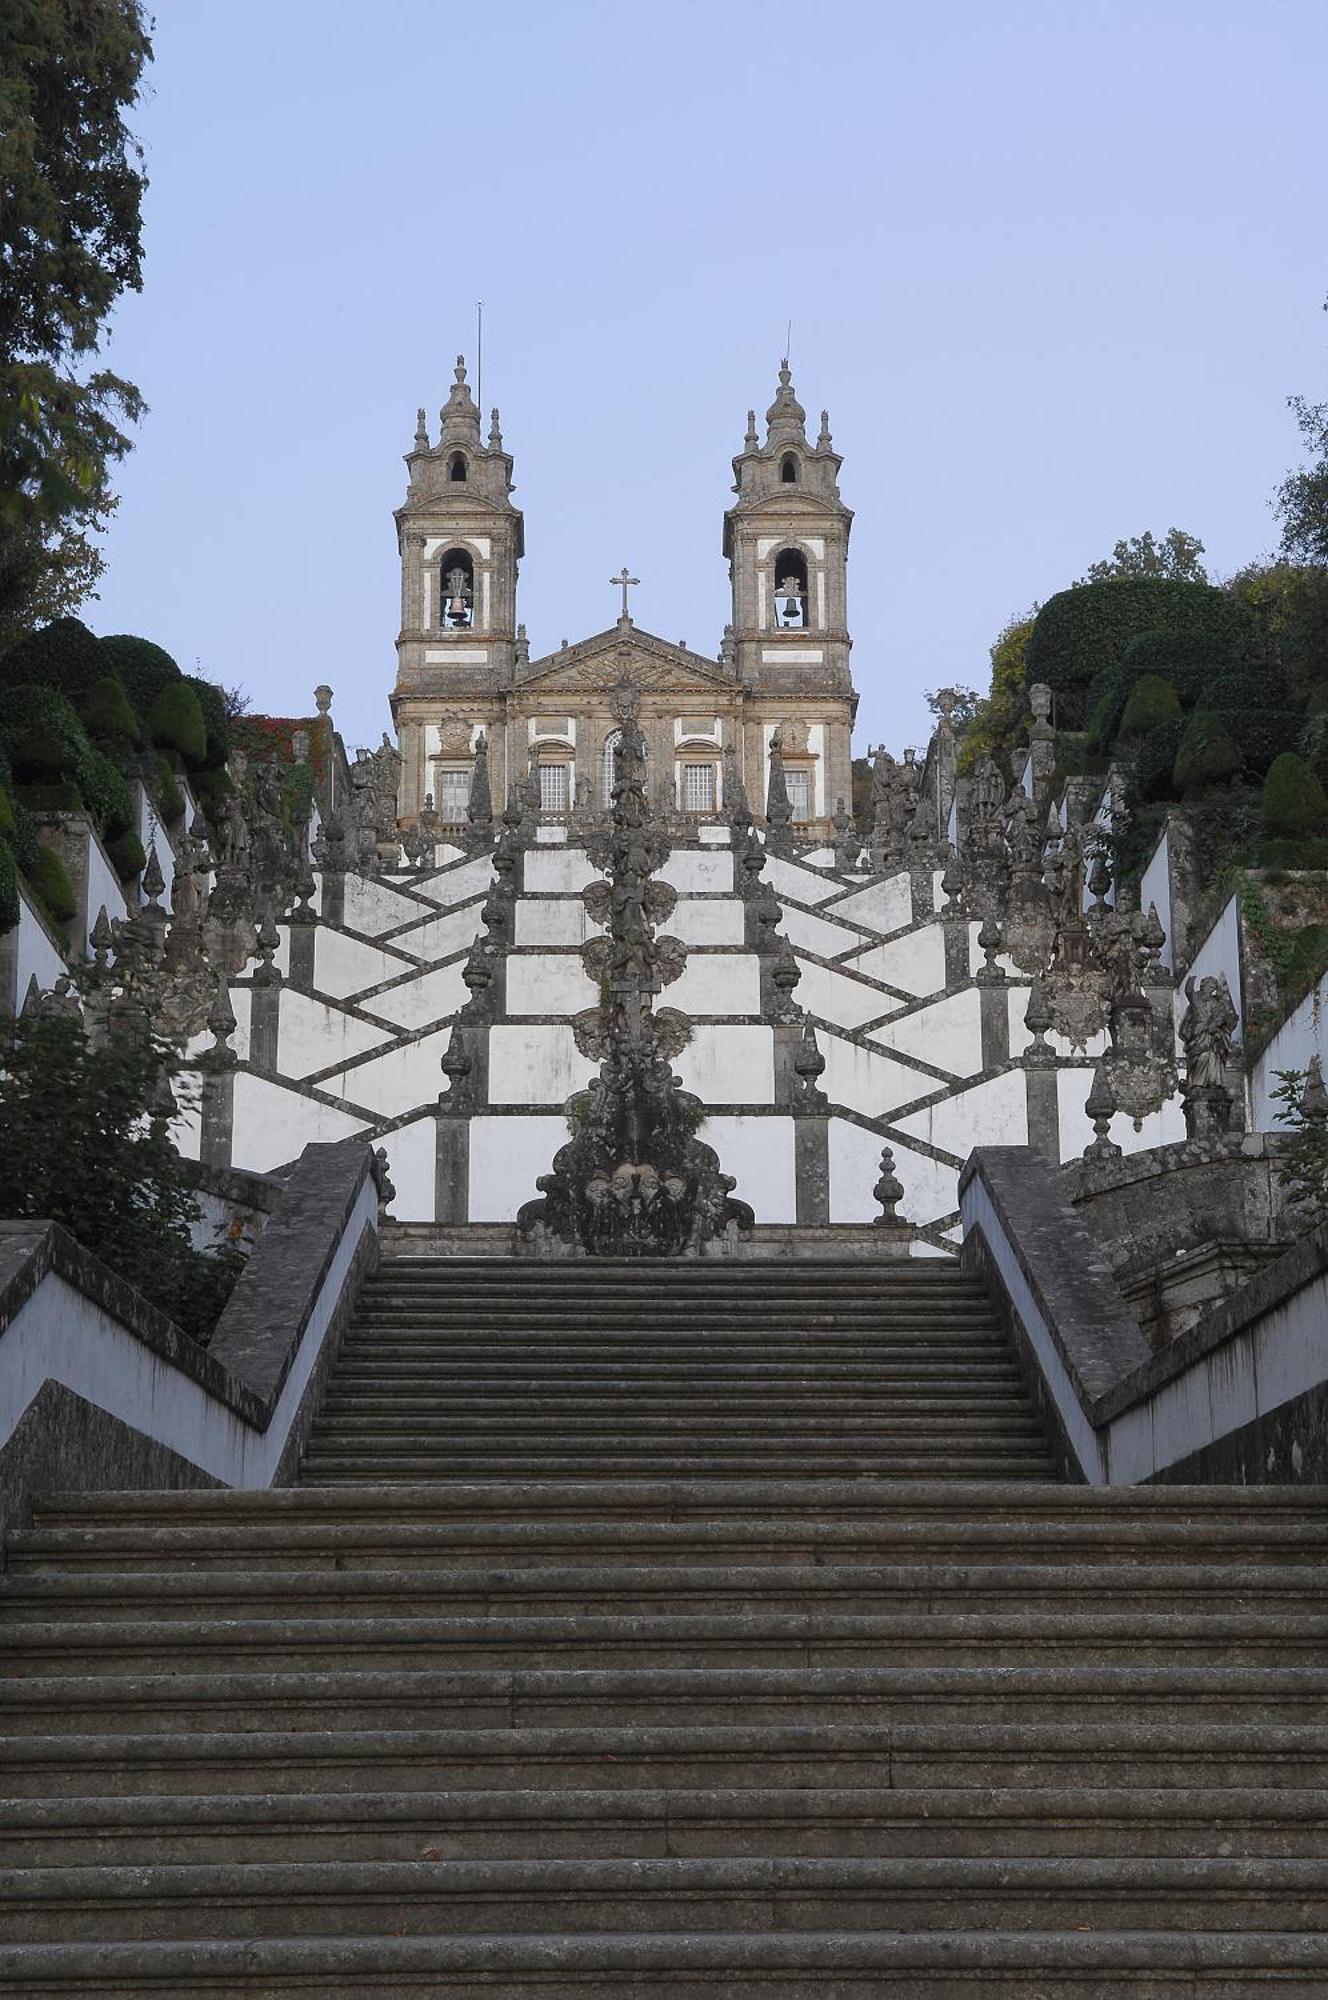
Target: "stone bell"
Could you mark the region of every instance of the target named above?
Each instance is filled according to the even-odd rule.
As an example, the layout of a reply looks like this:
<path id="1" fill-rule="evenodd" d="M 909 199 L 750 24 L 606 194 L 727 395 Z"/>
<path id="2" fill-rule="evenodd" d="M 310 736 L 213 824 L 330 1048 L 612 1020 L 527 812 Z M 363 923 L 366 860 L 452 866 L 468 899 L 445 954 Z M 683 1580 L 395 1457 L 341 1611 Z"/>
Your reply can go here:
<path id="1" fill-rule="evenodd" d="M 448 572 L 444 580 L 444 622 L 450 628 L 467 628 L 471 623 L 472 592 L 469 578 L 464 570 L 458 567 Z"/>

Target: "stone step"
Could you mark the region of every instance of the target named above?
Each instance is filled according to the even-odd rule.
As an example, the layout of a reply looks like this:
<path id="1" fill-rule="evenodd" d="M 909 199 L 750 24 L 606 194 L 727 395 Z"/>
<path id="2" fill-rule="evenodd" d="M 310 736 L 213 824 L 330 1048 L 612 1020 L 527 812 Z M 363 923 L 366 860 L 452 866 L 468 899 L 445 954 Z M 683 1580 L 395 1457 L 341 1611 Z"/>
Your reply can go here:
<path id="1" fill-rule="evenodd" d="M 479 1992 L 498 2000 L 681 2000 L 745 1995 L 754 2000 L 876 2000 L 894 1993 L 915 2000 L 1122 2000 L 1265 2000 L 1269 1980 L 1283 1993 L 1322 1996 L 1328 1988 L 1328 1940 L 1304 1933 L 1193 1933 L 1143 1928 L 1089 1933 L 1081 1926 L 1063 1930 L 802 1931 L 554 1933 L 287 1940 L 46 1945 L 0 1950 L 0 1968 L 17 2000 L 84 2000 L 89 1993 L 143 1996 L 218 1995 L 227 2000 L 285 2000 L 297 1994 L 327 2000 L 395 2000 L 412 1991 L 436 2000 L 475 2000 Z"/>
<path id="2" fill-rule="evenodd" d="M 1233 1702 L 1228 1720 L 1187 1718 L 1117 1713 L 1109 1702 L 1090 1720 L 1072 1711 L 1063 1718 L 866 1722 L 855 1713 L 832 1723 L 747 1722 L 662 1726 L 649 1719 L 625 1725 L 450 1727 L 346 1727 L 313 1721 L 308 1729 L 229 1727 L 129 1731 L 25 1730 L 0 1738 L 0 1782 L 8 1799 L 116 1798 L 122 1794 L 248 1796 L 332 1791 L 351 1797 L 390 1785 L 395 1795 L 430 1790 L 521 1790 L 556 1795 L 568 1787 L 620 1790 L 794 1788 L 813 1798 L 822 1789 L 891 1788 L 967 1791 L 1072 1788 L 1133 1794 L 1143 1789 L 1271 1789 L 1290 1799 L 1328 1789 L 1328 1723 L 1273 1723 Z"/>
<path id="3" fill-rule="evenodd" d="M 0 1870 L 0 1935 L 5 1943 L 232 1938 L 238 1926 L 264 1937 L 350 1937 L 541 1931 L 764 1929 L 774 1920 L 785 1930 L 837 1928 L 1061 1928 L 1077 1925 L 1223 1931 L 1236 1927 L 1314 1932 L 1328 1927 L 1328 1858 L 1148 1857 L 749 1858 L 187 1864 L 144 1869 L 111 1866 Z"/>
<path id="4" fill-rule="evenodd" d="M 1328 1792 L 1318 1789 L 890 1788 L 768 1788 L 755 1785 L 743 1788 L 599 1788 L 383 1791 L 99 1796 L 0 1801 L 0 1868 L 242 1862 L 262 1854 L 281 1861 L 375 1861 L 478 1858 L 757 1857 L 766 1854 L 879 1858 L 962 1856 L 1184 1855 L 1206 1840 L 1219 1843 L 1223 1855 L 1322 1858 Z"/>
<path id="5" fill-rule="evenodd" d="M 975 1389 L 973 1385 L 956 1383 L 949 1395 L 926 1389 L 809 1395 L 803 1400 L 761 1392 L 754 1383 L 748 1394 L 681 1397 L 677 1391 L 606 1393 L 594 1386 L 579 1393 L 511 1390 L 505 1394 L 477 1394 L 465 1386 L 427 1390 L 414 1386 L 393 1390 L 367 1384 L 361 1389 L 346 1388 L 325 1400 L 319 1417 L 323 1423 L 385 1419 L 420 1423 L 459 1418 L 468 1422 L 565 1422 L 571 1418 L 623 1427 L 641 1419 L 687 1425 L 744 1422 L 757 1412 L 769 1422 L 831 1424 L 904 1418 L 933 1424 L 977 1417 L 1033 1423 L 1026 1397 L 1002 1385 Z"/>
<path id="6" fill-rule="evenodd" d="M 961 1443 L 1042 1441 L 1042 1427 L 1026 1406 L 1011 1409 L 983 1404 L 953 1412 L 940 1427 L 933 1412 L 888 1406 L 877 1412 L 786 1413 L 768 1412 L 755 1397 L 746 1411 L 694 1413 L 651 1409 L 632 1414 L 570 1411 L 562 1414 L 472 1411 L 465 1401 L 454 1401 L 436 1422 L 412 1412 L 346 1410 L 321 1416 L 313 1434 L 319 1450 L 338 1444 L 360 1451 L 369 1440 L 385 1449 L 419 1451 L 471 1448 L 480 1441 L 501 1453 L 536 1445 L 563 1455 L 571 1449 L 592 1449 L 607 1439 L 627 1451 L 635 1444 L 734 1448 L 743 1443 L 790 1450 L 796 1442 L 850 1441 L 856 1450 L 893 1445 L 902 1440 L 935 1445 L 939 1428 L 949 1449 Z"/>
<path id="7" fill-rule="evenodd" d="M 349 1495 L 301 1487 L 255 1490 L 208 1488 L 176 1491 L 41 1495 L 33 1503 L 39 1524 L 105 1528 L 326 1522 L 347 1528 L 386 1521 L 394 1528 L 472 1518 L 487 1524 L 576 1517 L 592 1522 L 624 1516 L 634 1523 L 757 1518 L 818 1530 L 824 1521 L 851 1520 L 877 1533 L 924 1534 L 938 1530 L 1008 1532 L 1024 1525 L 1040 1536 L 1050 1523 L 1096 1538 L 1132 1526 L 1147 1534 L 1210 1524 L 1236 1538 L 1253 1531 L 1279 1545 L 1287 1535 L 1304 1535 L 1305 1546 L 1322 1551 L 1328 1536 L 1328 1487 L 1143 1486 L 1120 1488 L 992 1482 L 978 1492 L 935 1479 L 899 1483 L 871 1478 L 805 1482 L 758 1479 L 745 1482 L 630 1479 L 624 1480 L 477 1482 L 446 1487 L 366 1486 Z"/>
<path id="8" fill-rule="evenodd" d="M 1116 1616 L 1163 1610 L 1178 1617 L 1314 1615 L 1328 1613 L 1328 1574 L 1320 1564 L 1133 1564 L 1124 1568 L 1113 1559 L 1066 1564 L 896 1562 L 747 1564 L 719 1563 L 588 1564 L 575 1567 L 348 1567 L 340 1567 L 272 1566 L 253 1575 L 243 1565 L 224 1571 L 170 1567 L 160 1554 L 150 1571 L 71 1572 L 58 1569 L 13 1569 L 0 1583 L 0 1596 L 12 1619 L 136 1621 L 143 1617 L 269 1616 L 274 1606 L 295 1615 L 469 1616 L 557 1611 L 561 1616 L 640 1607 L 680 1614 L 712 1610 L 727 1616 L 755 1608 L 803 1613 L 887 1611 L 922 1616 L 934 1612 L 1110 1612 Z"/>
<path id="9" fill-rule="evenodd" d="M 291 1729 L 587 1727 L 835 1722 L 919 1723 L 1101 1720 L 1104 1715 L 1161 1721 L 1328 1723 L 1328 1668 L 1291 1665 L 1177 1663 L 957 1665 L 622 1667 L 597 1669 L 480 1667 L 238 1670 L 233 1657 L 228 1670 L 162 1672 L 118 1670 L 108 1663 L 99 1671 L 0 1677 L 0 1730 L 116 1734 L 243 1727 L 256 1717 Z"/>
<path id="10" fill-rule="evenodd" d="M 978 1657 L 1008 1671 L 1026 1666 L 1209 1661 L 1315 1667 L 1328 1649 L 1328 1616 L 1300 1613 L 1291 1632 L 1265 1612 L 1033 1612 L 1001 1610 L 963 1612 L 729 1611 L 540 1614 L 418 1615 L 371 1610 L 368 1614 L 265 1616 L 238 1605 L 214 1616 L 94 1620 L 85 1616 L 8 1622 L 0 1670 L 0 1701 L 7 1701 L 18 1678 L 96 1670 L 147 1675 L 178 1660 L 187 1665 L 260 1671 L 306 1668 L 323 1659 L 378 1672 L 504 1666 L 518 1674 L 546 1667 L 595 1673 L 645 1664 L 660 1668 L 731 1668 L 944 1667 Z"/>
<path id="11" fill-rule="evenodd" d="M 1054 1471 L 1044 1451 L 911 1446 L 855 1454 L 841 1447 L 795 1446 L 783 1449 L 751 1447 L 722 1454 L 717 1448 L 687 1456 L 642 1449 L 630 1454 L 612 1454 L 589 1442 L 583 1451 L 541 1453 L 525 1445 L 513 1452 L 463 1450 L 425 1454 L 378 1449 L 361 1451 L 311 1449 L 303 1464 L 301 1478 L 310 1483 L 364 1484 L 399 1479 L 405 1482 L 490 1479 L 502 1481 L 562 1477 L 579 1482 L 594 1476 L 597 1469 L 610 1478 L 635 1472 L 661 1479 L 703 1477 L 713 1480 L 744 1480 L 763 1474 L 789 1479 L 870 1477 L 913 1479 L 942 1475 L 954 1480 L 1053 1479 Z"/>
<path id="12" fill-rule="evenodd" d="M 7 1541 L 9 1579 L 40 1571 L 91 1579 L 107 1571 L 130 1575 L 188 1571 L 253 1574 L 292 1567 L 344 1570 L 351 1561 L 362 1577 L 384 1568 L 413 1572 L 446 1564 L 462 1589 L 474 1571 L 656 1563 L 683 1566 L 832 1567 L 897 1563 L 909 1574 L 922 1564 L 938 1590 L 947 1589 L 952 1565 L 977 1570 L 1023 1564 L 1034 1591 L 1041 1568 L 1067 1563 L 1105 1571 L 1122 1594 L 1136 1587 L 1140 1572 L 1252 1566 L 1273 1579 L 1282 1568 L 1316 1574 L 1322 1532 L 1312 1523 L 1135 1518 L 1104 1523 L 1099 1534 L 1085 1520 L 974 1518 L 932 1521 L 917 1516 L 871 1520 L 802 1518 L 714 1517 L 699 1519 L 562 1518 L 470 1520 L 342 1516 L 324 1520 L 280 1512 L 273 1519 L 219 1518 L 192 1525 L 48 1526 L 10 1531 Z M 327 1488 L 300 1490 L 334 1502 L 339 1496 Z"/>

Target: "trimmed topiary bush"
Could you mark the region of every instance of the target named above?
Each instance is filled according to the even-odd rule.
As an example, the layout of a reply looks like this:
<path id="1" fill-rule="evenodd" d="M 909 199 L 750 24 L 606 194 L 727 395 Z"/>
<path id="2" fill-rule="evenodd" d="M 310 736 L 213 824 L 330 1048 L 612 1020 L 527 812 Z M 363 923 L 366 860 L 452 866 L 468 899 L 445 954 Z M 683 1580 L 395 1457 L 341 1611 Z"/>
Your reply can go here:
<path id="1" fill-rule="evenodd" d="M 131 829 L 135 821 L 133 798 L 129 785 L 123 775 L 105 754 L 94 747 L 90 747 L 77 775 L 82 797 L 100 833 L 109 840 Z"/>
<path id="2" fill-rule="evenodd" d="M 1088 689 L 1097 676 L 1123 663 L 1127 647 L 1140 636 L 1182 632 L 1207 645 L 1213 662 L 1239 662 L 1253 651 L 1257 629 L 1249 609 L 1225 591 L 1203 584 L 1146 578 L 1122 579 L 1075 587 L 1052 596 L 1039 612 L 1027 648 L 1028 683 L 1044 681 L 1059 695 L 1057 723 L 1074 727 L 1088 712 Z"/>
<path id="3" fill-rule="evenodd" d="M 94 741 L 111 749 L 113 753 L 131 752 L 143 742 L 143 728 L 119 679 L 114 674 L 104 674 L 79 705 L 79 712 L 85 728 Z"/>
<path id="4" fill-rule="evenodd" d="M 1328 832 L 1328 793 L 1308 763 L 1295 752 L 1284 752 L 1273 761 L 1263 782 L 1263 811 L 1269 834 L 1293 840 L 1317 838 Z"/>
<path id="5" fill-rule="evenodd" d="M 1174 685 L 1159 674 L 1149 673 L 1139 676 L 1130 692 L 1119 725 L 1119 735 L 1123 738 L 1136 740 L 1182 719 L 1182 707 Z"/>
<path id="6" fill-rule="evenodd" d="M 1174 770 L 1177 755 L 1186 726 L 1183 720 L 1177 719 L 1159 726 L 1141 740 L 1134 755 L 1132 779 L 1132 788 L 1138 800 L 1147 803 L 1170 800 L 1175 797 Z"/>
<path id="7" fill-rule="evenodd" d="M 102 656 L 101 673 L 111 672 L 119 679 L 136 714 L 144 720 L 161 689 L 181 676 L 177 663 L 163 648 L 148 640 L 134 635 L 110 635 L 99 640 Z"/>
<path id="8" fill-rule="evenodd" d="M 1198 713 L 1212 716 L 1241 749 L 1243 770 L 1256 777 L 1261 777 L 1280 753 L 1296 749 L 1300 738 L 1301 719 L 1290 710 L 1262 708 L 1228 708 L 1224 706 L 1204 709 Z"/>
<path id="9" fill-rule="evenodd" d="M 30 878 L 35 895 L 54 924 L 63 925 L 72 921 L 76 913 L 76 902 L 68 874 L 60 858 L 48 849 L 39 846 L 35 867 Z"/>
<path id="10" fill-rule="evenodd" d="M 164 686 L 155 698 L 147 716 L 147 726 L 153 742 L 160 748 L 175 753 L 189 765 L 203 765 L 207 754 L 207 733 L 201 706 L 195 689 L 182 678 Z"/>
<path id="11" fill-rule="evenodd" d="M 185 810 L 184 796 L 171 765 L 165 755 L 159 752 L 154 761 L 148 784 L 150 798 L 164 824 L 173 825 L 183 818 Z"/>
<path id="12" fill-rule="evenodd" d="M 106 844 L 108 855 L 121 881 L 126 882 L 136 878 L 146 865 L 146 852 L 137 832 L 130 828 L 109 839 Z"/>
<path id="13" fill-rule="evenodd" d="M 0 741 L 18 783 L 54 781 L 74 774 L 90 746 L 77 714 L 69 702 L 54 688 L 28 684 L 9 689 L 0 703 Z"/>
<path id="14" fill-rule="evenodd" d="M 62 618 L 25 636 L 0 657 L 0 686 L 38 685 L 58 692 L 77 705 L 107 671 L 98 639 L 76 618 Z"/>
<path id="15" fill-rule="evenodd" d="M 1205 713 L 1195 715 L 1186 727 L 1177 749 L 1172 779 L 1178 792 L 1187 795 L 1230 780 L 1240 771 L 1242 762 L 1241 750 L 1229 733 L 1221 716 Z"/>
<path id="16" fill-rule="evenodd" d="M 186 685 L 193 689 L 198 699 L 204 722 L 206 741 L 205 754 L 201 762 L 202 768 L 217 769 L 224 767 L 231 749 L 232 733 L 225 698 L 220 688 L 196 676 L 185 676 Z"/>

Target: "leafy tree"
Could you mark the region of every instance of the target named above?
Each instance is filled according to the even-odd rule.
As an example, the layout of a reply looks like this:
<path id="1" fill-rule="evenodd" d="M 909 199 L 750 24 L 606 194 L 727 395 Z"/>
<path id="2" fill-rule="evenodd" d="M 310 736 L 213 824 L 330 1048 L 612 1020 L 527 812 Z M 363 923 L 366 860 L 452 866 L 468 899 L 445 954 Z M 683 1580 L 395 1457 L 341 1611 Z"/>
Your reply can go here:
<path id="1" fill-rule="evenodd" d="M 244 1260 L 232 1249 L 200 1254 L 192 1244 L 190 1226 L 200 1221 L 200 1211 L 186 1177 L 186 1169 L 169 1136 L 170 1092 L 180 1093 L 183 1066 L 178 1048 L 138 1024 L 117 1028 L 95 1041 L 77 1015 L 27 1009 L 18 1019 L 0 1024 L 0 1126 L 6 1138 L 0 1153 L 0 1217 L 58 1220 L 88 1249 L 196 1338 L 206 1339 Z"/>
<path id="2" fill-rule="evenodd" d="M 104 525 L 114 505 L 109 470 L 130 448 L 123 426 L 144 408 L 136 387 L 110 371 L 85 365 L 100 345 L 107 316 L 125 289 L 141 289 L 140 206 L 145 180 L 122 114 L 135 102 L 151 46 L 140 0 L 8 0 L 0 13 L 0 639 L 75 606 L 95 584 L 104 563 L 89 537 Z"/>
<path id="3" fill-rule="evenodd" d="M 1277 490 L 1274 506 L 1282 524 L 1281 551 L 1290 561 L 1328 566 L 1328 403 L 1309 404 L 1300 396 L 1289 398 L 1310 463 L 1288 474 Z"/>
<path id="4" fill-rule="evenodd" d="M 1176 581 L 1206 583 L 1208 576 L 1203 564 L 1204 544 L 1197 538 L 1176 527 L 1171 527 L 1159 543 L 1150 529 L 1140 536 L 1117 540 L 1110 558 L 1092 564 L 1080 584 L 1094 584 L 1121 579 L 1160 578 Z"/>
<path id="5" fill-rule="evenodd" d="M 1032 612 L 1008 621 L 990 648 L 991 676 L 989 693 L 976 703 L 975 711 L 962 730 L 958 761 L 961 770 L 970 770 L 983 755 L 992 755 L 1004 771 L 1008 769 L 1009 757 L 1027 714 L 1027 646 L 1034 626 L 1036 606 Z"/>
<path id="6" fill-rule="evenodd" d="M 1271 833 L 1291 839 L 1312 838 L 1328 831 L 1328 797 L 1317 775 L 1303 758 L 1293 752 L 1284 752 L 1273 761 L 1264 780 L 1263 807 L 1266 825 Z"/>
<path id="7" fill-rule="evenodd" d="M 1277 1120 L 1290 1128 L 1290 1136 L 1275 1162 L 1275 1172 L 1294 1205 L 1302 1210 L 1310 1227 L 1328 1216 L 1328 1095 L 1317 1057 L 1307 1071 L 1277 1071 L 1279 1082 L 1271 1097 L 1284 1107 L 1276 1113 Z"/>

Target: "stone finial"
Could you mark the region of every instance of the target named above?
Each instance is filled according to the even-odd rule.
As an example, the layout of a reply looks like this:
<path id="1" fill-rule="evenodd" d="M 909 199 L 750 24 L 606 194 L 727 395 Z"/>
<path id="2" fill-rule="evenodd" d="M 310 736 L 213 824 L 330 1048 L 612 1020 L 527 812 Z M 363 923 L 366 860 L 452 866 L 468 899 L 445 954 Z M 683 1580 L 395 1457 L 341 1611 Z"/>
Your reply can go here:
<path id="1" fill-rule="evenodd" d="M 417 411 L 417 415 L 414 444 L 417 451 L 427 451 L 429 447 L 429 440 L 425 407 L 421 406 Z"/>
<path id="2" fill-rule="evenodd" d="M 1111 1120 L 1118 1109 L 1105 1064 L 1100 1061 L 1094 1071 L 1092 1084 L 1085 1103 L 1085 1113 L 1093 1123 L 1094 1139 L 1085 1149 L 1083 1156 L 1086 1160 L 1102 1162 L 1123 1157 L 1122 1148 L 1111 1140 L 1109 1134 Z"/>
<path id="3" fill-rule="evenodd" d="M 796 1079 L 793 1097 L 794 1113 L 813 1113 L 828 1110 L 828 1098 L 819 1085 L 819 1079 L 826 1067 L 825 1059 L 819 1048 L 814 1025 L 810 1017 L 805 1015 L 799 1042 L 793 1056 L 793 1067 Z"/>
<path id="4" fill-rule="evenodd" d="M 257 929 L 255 938 L 256 954 L 260 961 L 252 976 L 254 986 L 264 986 L 279 984 L 282 976 L 273 961 L 281 942 L 280 935 L 274 920 L 272 909 L 268 906 Z"/>
<path id="5" fill-rule="evenodd" d="M 159 907 L 159 900 L 165 888 L 164 877 L 155 844 L 149 844 L 148 856 L 141 878 L 141 886 L 146 899 L 146 913 L 161 918 L 164 914 Z"/>
<path id="6" fill-rule="evenodd" d="M 493 808 L 488 766 L 487 738 L 482 730 L 476 740 L 467 813 L 470 831 L 469 844 L 474 852 L 486 851 L 492 842 L 493 830 Z"/>
<path id="7" fill-rule="evenodd" d="M 448 1108 L 456 1108 L 462 1103 L 466 1082 L 473 1068 L 473 1060 L 468 1050 L 465 1027 L 458 1017 L 453 1022 L 448 1044 L 440 1060 L 440 1066 L 447 1080 L 438 1102 Z"/>
<path id="8" fill-rule="evenodd" d="M 759 437 L 757 429 L 755 409 L 749 409 L 747 413 L 746 431 L 744 439 L 744 448 L 745 452 L 756 453 L 759 449 Z"/>
<path id="9" fill-rule="evenodd" d="M 1096 919 L 1105 915 L 1109 907 L 1108 896 L 1112 886 L 1112 876 L 1104 854 L 1099 847 L 1092 858 L 1088 881 L 1088 888 L 1094 900 L 1089 915 Z"/>
<path id="10" fill-rule="evenodd" d="M 975 976 L 978 985 L 997 985 L 1006 983 L 1006 974 L 997 961 L 1003 942 L 1001 928 L 994 915 L 989 914 L 984 921 L 978 935 L 978 944 L 984 955 L 984 963 Z"/>
<path id="11" fill-rule="evenodd" d="M 965 896 L 966 886 L 963 866 L 957 847 L 952 843 L 946 842 L 945 863 L 941 881 L 941 888 L 946 900 L 943 915 L 948 918 L 962 917 L 965 913 Z"/>
<path id="12" fill-rule="evenodd" d="M 899 1224 L 898 1205 L 904 1196 L 904 1189 L 895 1172 L 895 1160 L 892 1148 L 888 1144 L 883 1147 L 880 1158 L 880 1175 L 873 1189 L 873 1196 L 883 1212 L 875 1220 L 878 1226 Z"/>
<path id="13" fill-rule="evenodd" d="M 1037 973 L 1032 982 L 1024 1018 L 1025 1025 L 1033 1038 L 1024 1055 L 1024 1061 L 1027 1067 L 1047 1067 L 1055 1063 L 1055 1053 L 1048 1044 L 1046 1037 L 1053 1024 L 1053 1015 L 1043 974 Z"/>
<path id="14" fill-rule="evenodd" d="M 792 811 L 783 764 L 781 732 L 777 728 L 769 743 L 769 772 L 766 809 L 766 847 L 771 854 L 788 856 L 793 853 Z"/>
<path id="15" fill-rule="evenodd" d="M 488 449 L 495 452 L 502 452 L 503 442 L 500 421 L 499 409 L 495 405 L 491 411 L 491 419 L 488 440 Z"/>
<path id="16" fill-rule="evenodd" d="M 1311 1058 L 1305 1074 L 1305 1079 L 1300 1098 L 1300 1110 L 1305 1117 L 1318 1120 L 1328 1118 L 1328 1090 L 1325 1086 L 1320 1055 L 1316 1053 Z"/>
<path id="17" fill-rule="evenodd" d="M 114 945 L 114 934 L 104 902 L 100 907 L 89 938 L 94 954 L 94 969 L 98 972 L 104 972 L 108 969 L 110 955 Z"/>
<path id="18" fill-rule="evenodd" d="M 235 1032 L 237 1023 L 229 995 L 228 983 L 224 977 L 218 980 L 206 1024 L 215 1046 L 204 1052 L 201 1061 L 213 1070 L 234 1068 L 238 1061 L 238 1055 L 228 1045 Z"/>
<path id="19" fill-rule="evenodd" d="M 528 664 L 530 659 L 530 646 L 527 629 L 524 623 L 518 623 L 514 652 L 516 664 Z"/>
<path id="20" fill-rule="evenodd" d="M 333 689 L 325 683 L 317 686 L 314 691 L 314 697 L 318 715 L 325 717 L 329 715 L 333 698 Z"/>
<path id="21" fill-rule="evenodd" d="M 829 422 L 828 410 L 821 411 L 820 429 L 816 443 L 816 450 L 822 452 L 829 452 L 832 448 L 832 439 Z"/>

